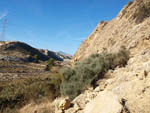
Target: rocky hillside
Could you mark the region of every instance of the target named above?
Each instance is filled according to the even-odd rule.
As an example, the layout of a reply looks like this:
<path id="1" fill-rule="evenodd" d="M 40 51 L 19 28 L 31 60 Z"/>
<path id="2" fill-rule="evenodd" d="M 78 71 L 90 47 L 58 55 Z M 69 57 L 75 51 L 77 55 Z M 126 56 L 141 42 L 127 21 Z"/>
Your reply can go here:
<path id="1" fill-rule="evenodd" d="M 130 52 L 130 59 L 125 67 L 118 67 L 112 70 L 109 70 L 104 76 L 104 78 L 100 79 L 97 83 L 98 86 L 95 89 L 91 88 L 88 89 L 77 97 L 72 101 L 72 106 L 67 110 L 67 101 L 63 101 L 55 107 L 59 109 L 63 108 L 65 113 L 150 113 L 150 0 L 136 0 L 132 2 L 129 2 L 122 10 L 116 18 L 111 21 L 107 22 L 104 21 L 99 23 L 95 30 L 93 32 L 81 45 L 76 53 L 73 58 L 73 62 L 79 61 L 87 57 L 93 53 L 109 52 L 116 52 L 119 48 L 123 46 L 127 48 Z M 59 113 L 59 110 L 56 109 L 56 113 Z"/>
<path id="2" fill-rule="evenodd" d="M 75 54 L 73 58 L 73 62 L 83 59 L 93 53 L 100 53 L 104 51 L 112 52 L 117 50 L 122 46 L 124 46 L 130 51 L 132 56 L 136 56 L 135 55 L 144 53 L 150 49 L 150 31 L 150 17 L 149 19 L 150 13 L 150 1 L 148 0 L 137 0 L 133 2 L 132 1 L 127 4 L 118 15 L 118 16 L 111 21 L 108 22 L 104 21 L 100 22 L 96 28 L 86 40 L 81 44 L 79 48 Z"/>
<path id="3" fill-rule="evenodd" d="M 59 61 L 63 61 L 63 59 L 61 58 L 54 52 L 46 50 L 41 50 L 34 48 L 27 44 L 22 42 L 16 41 L 9 41 L 7 42 L 0 42 L 0 59 L 10 60 L 17 61 L 21 60 L 24 61 L 32 61 L 34 56 L 37 55 L 39 58 L 39 60 L 44 61 L 48 60 L 48 59 L 52 58 Z"/>

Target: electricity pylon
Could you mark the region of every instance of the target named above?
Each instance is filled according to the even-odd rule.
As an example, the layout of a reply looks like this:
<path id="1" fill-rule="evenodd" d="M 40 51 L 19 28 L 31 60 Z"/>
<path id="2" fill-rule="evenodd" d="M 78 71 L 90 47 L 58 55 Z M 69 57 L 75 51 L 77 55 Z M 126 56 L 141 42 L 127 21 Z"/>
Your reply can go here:
<path id="1" fill-rule="evenodd" d="M 2 30 L 0 36 L 0 41 L 4 41 L 5 39 L 5 35 L 6 29 L 7 19 L 4 19 L 2 23 Z"/>

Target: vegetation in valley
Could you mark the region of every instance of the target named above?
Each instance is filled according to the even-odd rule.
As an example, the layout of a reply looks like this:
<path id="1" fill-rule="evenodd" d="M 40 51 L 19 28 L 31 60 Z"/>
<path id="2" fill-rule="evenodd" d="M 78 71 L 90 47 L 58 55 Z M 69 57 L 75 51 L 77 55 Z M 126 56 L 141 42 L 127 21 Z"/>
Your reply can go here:
<path id="1" fill-rule="evenodd" d="M 59 88 L 61 81 L 61 77 L 59 73 L 53 75 L 44 77 L 45 76 L 28 78 L 25 79 L 15 80 L 9 83 L 1 83 L 0 86 L 0 108 L 1 112 L 5 111 L 6 110 L 5 108 L 9 109 L 13 108 L 17 105 L 22 105 L 32 100 L 33 101 L 38 101 L 39 99 L 46 98 L 50 100 L 50 101 L 54 99 L 56 97 L 60 95 Z"/>
<path id="2" fill-rule="evenodd" d="M 58 64 L 61 62 L 57 62 L 57 65 L 54 65 L 55 64 L 54 60 L 50 60 L 48 64 L 48 62 L 30 63 L 18 62 L 2 61 L 1 59 L 0 64 L 0 69 L 1 67 L 0 73 L 4 75 L 1 75 L 0 90 L 0 113 L 17 113 L 17 110 L 21 107 L 29 103 L 32 101 L 36 103 L 39 103 L 40 101 L 47 100 L 51 102 L 54 99 L 58 96 L 60 96 L 60 92 L 61 76 L 59 72 L 59 69 L 62 67 Z M 45 67 L 47 64 L 52 65 L 51 70 L 52 71 L 44 71 Z"/>

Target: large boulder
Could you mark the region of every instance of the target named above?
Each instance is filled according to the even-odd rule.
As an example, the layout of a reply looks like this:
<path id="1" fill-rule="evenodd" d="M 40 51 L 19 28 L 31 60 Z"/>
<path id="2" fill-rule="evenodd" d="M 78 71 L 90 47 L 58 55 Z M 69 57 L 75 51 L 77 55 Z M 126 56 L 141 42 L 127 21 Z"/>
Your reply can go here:
<path id="1" fill-rule="evenodd" d="M 121 112 L 123 108 L 123 106 L 122 106 L 120 101 L 121 101 L 118 96 L 112 93 L 113 92 L 104 91 L 100 93 L 99 94 L 95 99 L 94 99 L 86 105 L 84 112 L 85 113 L 121 113 Z"/>

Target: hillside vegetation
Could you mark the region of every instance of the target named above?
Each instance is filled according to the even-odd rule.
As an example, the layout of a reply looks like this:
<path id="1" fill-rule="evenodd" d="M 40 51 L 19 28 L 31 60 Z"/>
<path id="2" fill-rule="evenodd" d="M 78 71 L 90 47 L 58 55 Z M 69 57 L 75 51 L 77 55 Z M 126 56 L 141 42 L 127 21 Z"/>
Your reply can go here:
<path id="1" fill-rule="evenodd" d="M 118 66 L 121 67 L 125 66 L 129 58 L 129 54 L 125 48 L 121 48 L 118 53 L 108 53 L 94 54 L 90 56 L 82 61 L 77 63 L 76 64 L 73 68 L 66 68 L 63 70 L 62 71 L 63 78 L 61 86 L 61 94 L 70 97 L 70 99 L 73 99 L 83 91 L 85 87 L 86 87 L 89 85 L 96 87 L 96 81 L 103 78 L 105 73 L 110 69 L 114 69 Z"/>
<path id="2" fill-rule="evenodd" d="M 4 79 L 3 77 L 3 81 L 0 82 L 0 113 L 18 113 L 18 111 L 17 110 L 23 106 L 33 101 L 37 103 L 40 103 L 40 101 L 47 100 L 50 102 L 52 102 L 56 97 L 60 96 L 60 90 L 61 76 L 59 73 L 59 67 L 55 66 L 56 67 L 51 67 L 51 70 L 46 72 L 44 72 L 44 69 L 42 74 L 38 74 L 38 72 L 32 74 L 32 72 L 28 73 L 29 72 L 25 72 L 26 71 L 25 68 L 21 70 L 20 69 L 20 72 L 15 72 L 15 70 L 13 70 L 17 75 L 22 74 L 22 76 L 14 78 L 11 82 L 11 78 L 12 74 L 10 77 L 8 76 L 9 79 Z M 34 68 L 38 70 L 38 66 Z M 6 62 L 9 64 L 12 62 Z M 30 71 L 35 71 L 31 69 L 30 69 Z M 23 75 L 24 72 L 26 74 Z M 22 73 L 21 71 L 23 71 L 23 73 Z M 17 71 L 17 68 L 16 69 Z M 11 75 L 11 72 L 10 73 Z M 29 74 L 31 75 L 28 75 Z"/>
<path id="3" fill-rule="evenodd" d="M 43 77 L 39 77 L 35 78 L 35 77 L 17 80 L 11 81 L 13 82 L 5 83 L 0 83 L 0 105 L 1 113 L 17 112 L 15 109 L 16 108 L 22 107 L 24 105 L 28 103 L 32 100 L 32 101 L 37 102 L 43 99 L 43 98 L 47 99 L 51 102 L 53 100 L 58 96 L 60 95 L 59 90 L 59 86 L 61 82 L 60 75 L 56 74 L 55 75 L 49 76 L 45 78 Z"/>

